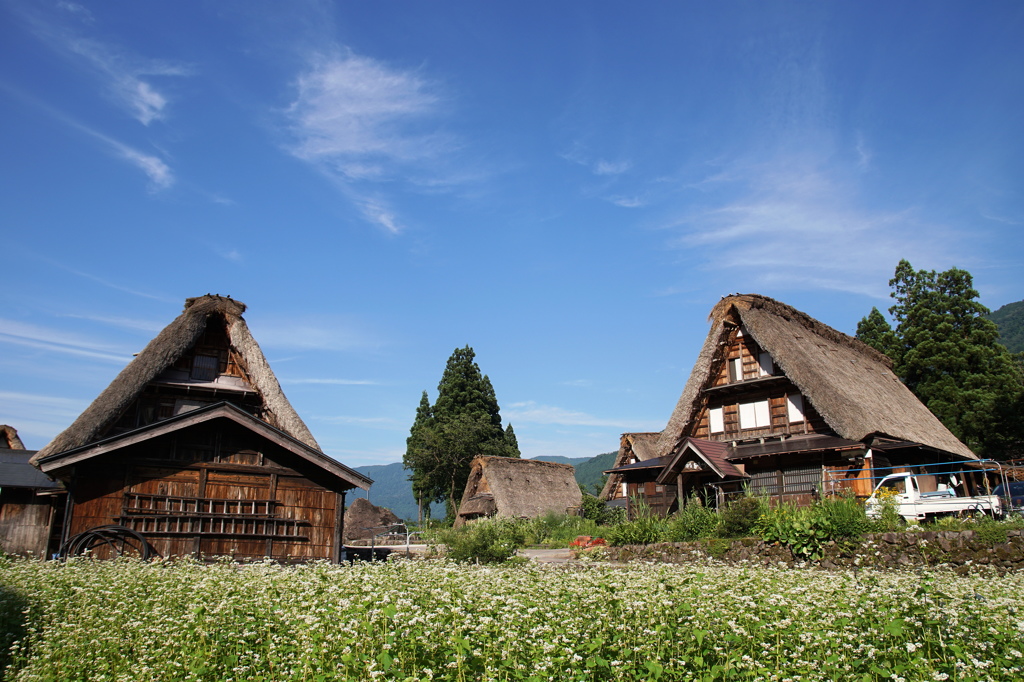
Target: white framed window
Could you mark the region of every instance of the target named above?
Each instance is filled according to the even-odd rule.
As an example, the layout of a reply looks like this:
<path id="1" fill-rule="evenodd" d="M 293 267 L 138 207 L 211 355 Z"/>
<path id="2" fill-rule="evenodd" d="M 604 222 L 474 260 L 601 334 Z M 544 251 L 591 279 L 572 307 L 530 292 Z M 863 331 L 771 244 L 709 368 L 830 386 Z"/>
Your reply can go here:
<path id="1" fill-rule="evenodd" d="M 771 425 L 769 405 L 767 398 L 766 400 L 743 403 L 739 403 L 739 420 L 741 429 L 760 428 L 765 428 Z"/>
<path id="2" fill-rule="evenodd" d="M 774 364 L 770 354 L 766 352 L 761 352 L 758 357 L 759 369 L 759 376 L 769 376 L 774 374 Z"/>
<path id="3" fill-rule="evenodd" d="M 709 432 L 713 434 L 716 433 L 721 433 L 725 431 L 724 426 L 724 408 L 721 406 L 709 409 Z"/>
<path id="4" fill-rule="evenodd" d="M 742 357 L 729 359 L 729 375 L 730 381 L 737 382 L 743 380 L 743 376 Z"/>
<path id="5" fill-rule="evenodd" d="M 803 399 L 801 394 L 797 393 L 798 394 L 789 394 L 787 397 L 787 406 L 788 420 L 790 423 L 804 421 L 805 418 L 803 410 Z"/>

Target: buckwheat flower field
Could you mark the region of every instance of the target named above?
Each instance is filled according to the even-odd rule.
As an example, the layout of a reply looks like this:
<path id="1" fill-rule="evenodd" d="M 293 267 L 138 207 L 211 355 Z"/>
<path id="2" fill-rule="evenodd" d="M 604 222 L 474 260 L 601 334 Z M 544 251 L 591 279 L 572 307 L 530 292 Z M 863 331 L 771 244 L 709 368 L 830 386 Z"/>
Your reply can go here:
<path id="1" fill-rule="evenodd" d="M 347 566 L 207 565 L 186 561 L 161 563 L 72 561 L 65 564 L 1 559 L 0 568 L 0 634 L 7 680 L 309 680 L 1000 680 L 1024 680 L 1024 577 L 959 577 L 951 573 L 836 573 L 808 570 L 663 565 L 583 566 L 524 565 L 484 567 L 433 561 L 405 561 Z"/>

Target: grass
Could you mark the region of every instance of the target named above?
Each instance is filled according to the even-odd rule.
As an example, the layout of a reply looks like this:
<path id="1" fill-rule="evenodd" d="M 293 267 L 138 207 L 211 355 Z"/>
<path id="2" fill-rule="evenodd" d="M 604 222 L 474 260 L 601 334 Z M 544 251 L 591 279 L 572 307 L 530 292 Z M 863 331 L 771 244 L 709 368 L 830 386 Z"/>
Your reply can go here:
<path id="1" fill-rule="evenodd" d="M 404 561 L 350 566 L 206 565 L 185 561 L 159 563 L 74 561 L 64 563 L 0 559 L 0 627 L 9 647 L 5 680 L 218 680 L 522 680 L 1009 680 L 1024 677 L 1023 576 L 958 576 L 948 573 L 829 572 L 716 566 L 631 565 L 627 567 L 480 566 L 438 561 Z"/>

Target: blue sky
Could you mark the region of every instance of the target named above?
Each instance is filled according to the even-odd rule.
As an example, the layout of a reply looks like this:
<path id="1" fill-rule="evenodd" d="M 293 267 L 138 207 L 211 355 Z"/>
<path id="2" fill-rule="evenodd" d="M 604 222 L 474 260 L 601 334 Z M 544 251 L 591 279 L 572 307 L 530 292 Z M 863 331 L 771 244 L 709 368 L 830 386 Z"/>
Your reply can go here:
<path id="1" fill-rule="evenodd" d="M 849 334 L 872 306 L 888 307 L 888 280 L 901 257 L 919 268 L 967 268 L 990 309 L 1024 298 L 1024 6 L 1017 2 L 708 3 L 516 2 L 93 2 L 0 0 L 0 151 L 4 278 L 0 316 L 0 422 L 16 426 L 29 448 L 39 448 L 74 419 L 137 351 L 180 312 L 185 297 L 218 292 L 248 303 L 246 318 L 292 402 L 328 454 L 353 466 L 399 461 L 422 390 L 433 399 L 446 359 L 457 346 L 472 345 L 526 456 L 589 456 L 616 449 L 620 432 L 663 428 L 707 331 L 706 314 L 723 294 L 757 292 L 780 299 Z"/>

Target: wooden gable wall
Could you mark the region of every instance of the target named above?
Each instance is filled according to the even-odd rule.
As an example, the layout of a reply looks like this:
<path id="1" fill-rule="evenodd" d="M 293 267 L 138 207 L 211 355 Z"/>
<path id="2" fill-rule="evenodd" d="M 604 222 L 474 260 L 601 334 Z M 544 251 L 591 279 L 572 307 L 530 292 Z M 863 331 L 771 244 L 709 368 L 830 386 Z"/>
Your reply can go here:
<path id="1" fill-rule="evenodd" d="M 211 403 L 227 400 L 257 417 L 271 423 L 262 399 L 252 388 L 243 357 L 231 346 L 225 319 L 214 316 L 194 345 L 186 351 L 127 407 L 106 435 L 113 435 L 144 426 Z M 219 388 L 210 386 L 215 382 L 223 383 Z"/>
<path id="2" fill-rule="evenodd" d="M 712 366 L 711 377 L 703 392 L 703 398 L 688 435 L 695 438 L 719 441 L 736 441 L 803 434 L 833 433 L 829 427 L 799 390 L 748 334 L 743 334 L 741 328 L 735 327 L 727 336 Z M 766 407 L 756 406 L 758 417 L 767 416 L 754 424 L 741 424 L 741 410 L 747 410 L 747 416 L 755 410 L 754 403 L 767 403 Z M 721 409 L 721 430 L 713 430 L 711 410 Z M 791 401 L 798 408 L 799 412 L 791 408 Z"/>
<path id="3" fill-rule="evenodd" d="M 99 526 L 118 523 L 143 534 L 160 556 L 219 555 L 247 558 L 271 557 L 283 561 L 332 559 L 341 530 L 343 499 L 325 474 L 282 448 L 241 427 L 223 422 L 210 422 L 139 443 L 77 464 L 69 485 L 73 504 L 68 537 Z"/>

